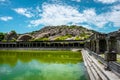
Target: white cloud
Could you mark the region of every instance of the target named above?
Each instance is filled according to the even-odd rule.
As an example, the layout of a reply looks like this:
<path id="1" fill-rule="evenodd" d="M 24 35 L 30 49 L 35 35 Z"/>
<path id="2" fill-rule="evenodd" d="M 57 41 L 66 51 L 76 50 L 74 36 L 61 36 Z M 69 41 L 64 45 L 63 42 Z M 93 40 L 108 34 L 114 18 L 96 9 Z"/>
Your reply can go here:
<path id="1" fill-rule="evenodd" d="M 81 0 L 70 0 L 72 1 L 81 2 Z"/>
<path id="2" fill-rule="evenodd" d="M 7 0 L 0 0 L 0 2 L 5 2 Z"/>
<path id="3" fill-rule="evenodd" d="M 19 14 L 23 15 L 29 18 L 33 17 L 33 14 L 26 8 L 15 8 L 17 9 L 12 9 Z"/>
<path id="4" fill-rule="evenodd" d="M 115 5 L 117 6 L 113 6 L 111 9 L 111 12 L 104 13 L 104 16 L 108 21 L 113 23 L 115 27 L 120 27 L 120 5 Z"/>
<path id="5" fill-rule="evenodd" d="M 88 9 L 83 11 L 83 13 L 80 13 L 77 9 L 70 6 L 55 5 L 57 4 L 53 5 L 48 4 L 46 5 L 47 4 L 43 5 L 43 12 L 44 13 L 40 14 L 41 18 L 37 20 L 32 20 L 31 23 L 32 25 L 37 26 L 41 24 L 48 25 L 54 25 L 52 26 L 59 25 L 66 25 L 70 23 L 73 24 L 77 24 L 81 23 L 86 22 L 90 24 L 93 24 L 99 27 L 100 28 L 104 26 L 107 22 L 106 23 L 103 15 L 100 15 L 98 17 L 94 9 Z M 100 20 L 103 19 L 104 19 L 104 22 Z"/>
<path id="6" fill-rule="evenodd" d="M 100 28 L 104 27 L 104 25 L 108 22 L 106 17 L 105 16 L 107 15 L 103 14 L 97 15 L 94 9 L 88 9 L 90 10 L 85 10 L 84 13 L 83 13 L 87 23 L 92 24 Z"/>
<path id="7" fill-rule="evenodd" d="M 116 2 L 120 0 L 94 0 L 94 1 L 103 3 L 104 4 L 111 4 Z"/>
<path id="8" fill-rule="evenodd" d="M 120 12 L 120 5 L 116 5 L 110 8 L 113 10 L 119 10 Z"/>
<path id="9" fill-rule="evenodd" d="M 0 5 L 5 6 L 7 6 L 11 4 L 11 1 L 9 0 L 0 0 Z"/>
<path id="10" fill-rule="evenodd" d="M 80 26 L 82 26 L 88 29 L 92 29 L 90 30 L 94 29 L 89 25 L 85 25 L 81 24 Z"/>
<path id="11" fill-rule="evenodd" d="M 95 9 L 86 9 L 82 12 L 79 12 L 76 8 L 69 6 L 64 5 L 52 4 L 44 4 L 42 8 L 42 13 L 39 14 L 39 19 L 37 19 L 30 21 L 29 27 L 32 26 L 39 26 L 41 24 L 46 26 L 51 25 L 55 26 L 58 25 L 67 25 L 72 24 L 76 25 L 84 23 L 87 23 L 89 26 L 94 25 L 98 27 L 99 28 L 103 28 L 107 23 L 111 22 L 115 25 L 113 26 L 119 27 L 120 25 L 120 11 L 119 7 L 120 5 L 117 5 L 112 7 L 110 12 L 102 13 L 98 15 L 99 14 L 97 14 Z"/>
<path id="12" fill-rule="evenodd" d="M 65 6 L 54 4 L 55 5 L 46 4 L 42 6 L 43 10 L 43 13 L 41 14 L 40 15 L 41 18 L 40 19 L 31 21 L 32 24 L 36 26 L 40 25 L 38 24 L 51 25 L 60 25 L 67 24 L 71 22 L 76 23 L 83 20 L 82 17 L 82 14 L 78 14 L 80 13 L 77 11 L 78 10 L 70 6 Z M 79 18 L 80 16 L 81 18 Z"/>
<path id="13" fill-rule="evenodd" d="M 9 16 L 3 16 L 5 17 L 0 17 L 0 20 L 5 21 L 12 20 L 14 18 Z"/>
<path id="14" fill-rule="evenodd" d="M 108 14 L 110 14 L 109 19 L 110 21 L 114 23 L 114 26 L 119 27 L 120 27 L 120 11 L 114 11 L 110 13 Z"/>
<path id="15" fill-rule="evenodd" d="M 42 12 L 39 6 L 36 7 L 37 12 Z"/>

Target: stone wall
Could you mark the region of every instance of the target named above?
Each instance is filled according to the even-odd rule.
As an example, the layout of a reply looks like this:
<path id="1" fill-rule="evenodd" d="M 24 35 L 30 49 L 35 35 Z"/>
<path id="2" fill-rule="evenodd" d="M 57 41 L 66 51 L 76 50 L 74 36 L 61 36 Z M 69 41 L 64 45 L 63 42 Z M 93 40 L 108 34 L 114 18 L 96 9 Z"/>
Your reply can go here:
<path id="1" fill-rule="evenodd" d="M 117 40 L 117 51 L 120 55 L 120 40 Z"/>

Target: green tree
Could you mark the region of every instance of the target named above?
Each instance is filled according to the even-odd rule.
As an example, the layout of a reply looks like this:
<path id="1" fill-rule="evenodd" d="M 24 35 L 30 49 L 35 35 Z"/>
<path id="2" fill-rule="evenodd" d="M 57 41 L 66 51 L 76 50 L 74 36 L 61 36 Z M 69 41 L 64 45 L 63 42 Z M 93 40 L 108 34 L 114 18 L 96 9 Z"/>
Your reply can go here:
<path id="1" fill-rule="evenodd" d="M 1 42 L 4 38 L 4 33 L 0 33 L 0 40 Z"/>
<path id="2" fill-rule="evenodd" d="M 17 34 L 15 30 L 10 31 L 15 34 Z"/>
<path id="3" fill-rule="evenodd" d="M 7 34 L 6 38 L 7 42 L 12 40 L 13 41 L 17 39 L 17 34 L 15 30 L 12 30 L 11 32 Z"/>

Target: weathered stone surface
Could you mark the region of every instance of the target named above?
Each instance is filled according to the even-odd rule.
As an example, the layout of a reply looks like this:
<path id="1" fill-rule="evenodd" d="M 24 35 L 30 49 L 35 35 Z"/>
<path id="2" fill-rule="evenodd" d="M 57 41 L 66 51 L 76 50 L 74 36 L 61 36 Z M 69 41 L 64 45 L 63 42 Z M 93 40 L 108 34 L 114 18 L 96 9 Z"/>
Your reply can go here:
<path id="1" fill-rule="evenodd" d="M 108 36 L 112 36 L 120 39 L 120 29 L 117 31 L 115 31 L 108 34 Z"/>
<path id="2" fill-rule="evenodd" d="M 95 34 L 91 36 L 89 40 L 90 40 L 91 45 L 89 45 L 89 48 L 93 51 L 97 53 L 105 53 L 105 51 L 111 52 L 114 51 L 118 53 L 120 53 L 120 30 L 106 34 L 99 33 L 95 33 Z M 95 44 L 94 42 L 95 40 Z"/>
<path id="3" fill-rule="evenodd" d="M 44 38 L 49 37 L 50 33 L 48 32 L 45 33 L 37 34 L 35 39 Z"/>
<path id="4" fill-rule="evenodd" d="M 19 36 L 17 40 L 18 41 L 28 41 L 32 39 L 33 37 L 32 36 L 28 34 L 24 34 L 24 35 Z"/>
<path id="5" fill-rule="evenodd" d="M 103 64 L 99 64 L 101 63 L 94 57 L 90 55 L 89 56 L 89 51 L 83 49 L 81 52 L 82 52 L 83 57 L 85 64 L 86 67 L 91 80 L 120 80 L 120 79 L 116 74 L 111 71 L 107 71 L 104 69 L 104 65 Z"/>
<path id="6" fill-rule="evenodd" d="M 115 31 L 108 34 L 109 38 L 111 38 L 111 42 L 113 44 L 109 47 L 112 49 L 113 49 L 118 53 L 120 53 L 120 29 L 117 31 Z M 113 38 L 114 38 L 114 39 L 113 40 Z"/>
<path id="7" fill-rule="evenodd" d="M 95 32 L 91 30 L 89 30 L 80 26 L 72 26 L 74 27 L 70 26 L 50 26 L 52 27 L 49 26 L 47 27 L 45 27 L 34 33 L 33 36 L 36 38 L 34 39 L 45 38 L 49 38 L 49 40 L 54 40 L 56 37 L 61 36 L 71 35 L 72 37 L 79 36 L 82 34 L 83 35 L 91 35 Z"/>

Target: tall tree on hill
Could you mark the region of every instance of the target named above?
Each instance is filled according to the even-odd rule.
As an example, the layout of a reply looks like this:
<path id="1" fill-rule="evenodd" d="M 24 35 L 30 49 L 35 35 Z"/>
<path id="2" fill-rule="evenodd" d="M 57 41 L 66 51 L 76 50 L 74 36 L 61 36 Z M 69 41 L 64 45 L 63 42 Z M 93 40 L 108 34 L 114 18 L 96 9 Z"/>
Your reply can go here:
<path id="1" fill-rule="evenodd" d="M 1 42 L 4 38 L 4 33 L 0 33 L 0 40 Z"/>
<path id="2" fill-rule="evenodd" d="M 17 39 L 17 35 L 16 31 L 13 30 L 7 34 L 5 38 L 6 41 L 7 39 L 7 42 L 13 40 Z"/>

